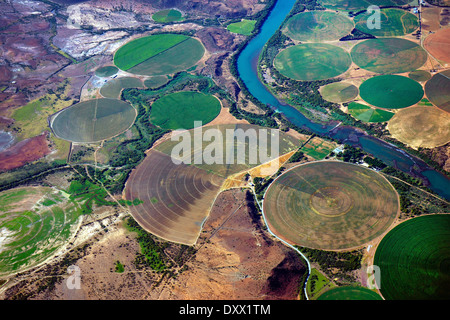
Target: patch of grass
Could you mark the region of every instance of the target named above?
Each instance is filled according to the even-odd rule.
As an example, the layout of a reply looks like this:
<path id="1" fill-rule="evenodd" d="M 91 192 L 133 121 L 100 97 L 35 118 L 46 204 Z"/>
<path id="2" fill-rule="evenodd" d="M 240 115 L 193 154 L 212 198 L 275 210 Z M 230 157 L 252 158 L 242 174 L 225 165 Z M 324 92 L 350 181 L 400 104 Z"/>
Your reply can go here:
<path id="1" fill-rule="evenodd" d="M 249 20 L 243 19 L 242 21 L 234 23 L 228 24 L 227 29 L 231 32 L 248 36 L 251 35 L 253 31 L 257 21 L 255 20 Z"/>
<path id="2" fill-rule="evenodd" d="M 116 261 L 115 266 L 115 272 L 118 273 L 123 273 L 125 271 L 125 267 L 124 266 L 120 261 Z"/>
<path id="3" fill-rule="evenodd" d="M 182 14 L 180 11 L 172 9 L 166 9 L 168 10 L 163 10 L 156 13 L 152 15 L 152 19 L 156 22 L 161 23 L 166 23 L 182 21 L 183 19 Z"/>

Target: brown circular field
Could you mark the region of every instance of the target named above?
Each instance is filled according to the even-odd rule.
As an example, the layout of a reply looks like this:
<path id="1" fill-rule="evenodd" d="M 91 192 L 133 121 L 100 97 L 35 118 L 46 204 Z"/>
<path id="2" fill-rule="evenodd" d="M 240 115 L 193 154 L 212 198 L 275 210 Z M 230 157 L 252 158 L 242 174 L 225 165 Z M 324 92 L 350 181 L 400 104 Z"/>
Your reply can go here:
<path id="1" fill-rule="evenodd" d="M 430 35 L 424 40 L 424 47 L 432 56 L 438 60 L 445 62 L 450 63 L 450 29 L 449 28 L 443 29 L 437 31 L 437 32 Z"/>
<path id="2" fill-rule="evenodd" d="M 442 110 L 447 111 L 445 112 L 450 112 L 450 69 L 442 72 L 435 74 L 431 79 L 426 82 L 425 87 L 425 92 L 428 99 L 436 106 Z"/>
<path id="3" fill-rule="evenodd" d="M 396 139 L 413 147 L 417 147 L 432 148 L 444 145 L 450 141 L 450 114 L 432 106 L 414 106 L 412 107 L 399 110 L 389 122 L 388 127 L 389 131 Z"/>
<path id="4" fill-rule="evenodd" d="M 397 193 L 389 182 L 382 176 L 376 172 L 367 168 L 343 162 L 333 161 L 318 161 L 297 166 L 285 172 L 274 181 L 266 192 L 263 205 L 264 216 L 269 227 L 273 233 L 292 244 L 318 249 L 333 250 L 347 249 L 361 246 L 385 233 L 395 220 L 399 209 L 399 203 Z"/>

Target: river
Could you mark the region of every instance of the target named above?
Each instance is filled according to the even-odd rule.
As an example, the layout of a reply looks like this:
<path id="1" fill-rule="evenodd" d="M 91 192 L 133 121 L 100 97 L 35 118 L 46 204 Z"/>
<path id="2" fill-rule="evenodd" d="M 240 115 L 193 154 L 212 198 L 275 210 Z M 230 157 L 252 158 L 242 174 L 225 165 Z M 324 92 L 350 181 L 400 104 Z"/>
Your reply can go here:
<path id="1" fill-rule="evenodd" d="M 237 66 L 240 77 L 251 94 L 262 103 L 270 106 L 285 116 L 290 122 L 299 127 L 305 128 L 319 135 L 326 135 L 353 146 L 361 147 L 366 152 L 381 160 L 388 165 L 395 167 L 405 172 L 413 174 L 422 178 L 430 189 L 450 201 L 450 178 L 428 166 L 425 162 L 397 147 L 380 139 L 368 135 L 357 128 L 346 126 L 336 127 L 335 123 L 327 125 L 316 123 L 308 119 L 295 108 L 277 99 L 265 86 L 258 77 L 258 59 L 266 43 L 280 27 L 295 4 L 296 0 L 278 0 L 263 24 L 259 32 L 246 46 L 241 52 L 237 60 Z"/>

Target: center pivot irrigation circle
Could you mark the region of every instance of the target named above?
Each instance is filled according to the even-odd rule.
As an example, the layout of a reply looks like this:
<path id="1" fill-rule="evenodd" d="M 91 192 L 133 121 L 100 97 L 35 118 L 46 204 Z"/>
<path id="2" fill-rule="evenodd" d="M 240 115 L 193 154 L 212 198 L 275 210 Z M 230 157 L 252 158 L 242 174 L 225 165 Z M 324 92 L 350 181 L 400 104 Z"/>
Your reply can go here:
<path id="1" fill-rule="evenodd" d="M 341 189 L 337 187 L 327 187 L 318 190 L 311 195 L 310 200 L 310 205 L 312 210 L 316 213 L 323 216 L 330 217 L 334 217 L 343 215 L 347 213 L 351 209 L 353 205 L 353 201 L 351 197 L 348 193 Z"/>
<path id="2" fill-rule="evenodd" d="M 318 161 L 297 166 L 280 175 L 271 185 L 265 194 L 263 206 L 264 216 L 269 227 L 274 234 L 292 244 L 318 249 L 333 250 L 347 249 L 359 247 L 384 234 L 395 220 L 399 211 L 399 203 L 397 193 L 389 182 L 380 174 L 367 168 L 343 162 L 333 161 Z"/>

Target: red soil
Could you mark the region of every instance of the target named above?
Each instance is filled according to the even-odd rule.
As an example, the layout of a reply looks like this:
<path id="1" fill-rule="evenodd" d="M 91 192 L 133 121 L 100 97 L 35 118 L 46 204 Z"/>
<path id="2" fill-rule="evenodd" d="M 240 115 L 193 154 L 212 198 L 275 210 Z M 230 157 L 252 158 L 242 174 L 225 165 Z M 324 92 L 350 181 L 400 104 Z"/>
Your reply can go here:
<path id="1" fill-rule="evenodd" d="M 0 171 L 4 171 L 14 169 L 22 166 L 26 164 L 39 159 L 45 156 L 51 152 L 47 138 L 47 134 L 45 133 L 38 136 L 28 139 L 21 141 L 15 145 L 8 149 L 0 153 Z"/>
<path id="2" fill-rule="evenodd" d="M 450 29 L 442 29 L 427 37 L 424 42 L 424 47 L 432 56 L 438 60 L 450 63 Z"/>

